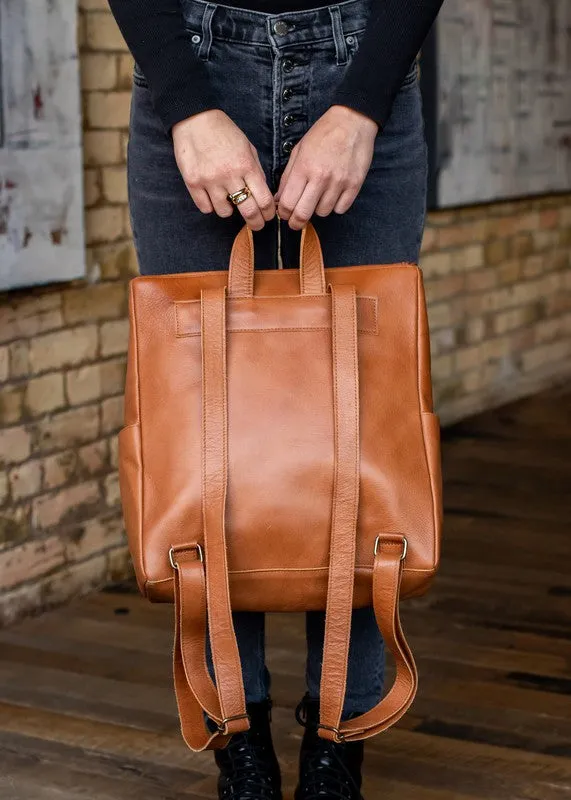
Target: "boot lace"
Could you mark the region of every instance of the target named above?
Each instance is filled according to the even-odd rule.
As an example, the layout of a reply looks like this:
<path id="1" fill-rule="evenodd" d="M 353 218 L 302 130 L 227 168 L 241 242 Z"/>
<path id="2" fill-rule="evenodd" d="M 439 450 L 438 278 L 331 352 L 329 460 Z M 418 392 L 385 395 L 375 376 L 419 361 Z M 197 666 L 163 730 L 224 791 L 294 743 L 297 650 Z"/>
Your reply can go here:
<path id="1" fill-rule="evenodd" d="M 267 764 L 262 747 L 251 742 L 245 734 L 235 734 L 225 748 L 225 756 L 229 761 L 224 771 L 229 779 L 222 793 L 222 798 L 241 798 L 256 798 L 256 800 L 273 800 L 277 797 L 271 776 L 268 772 Z"/>
<path id="2" fill-rule="evenodd" d="M 346 767 L 336 751 L 337 744 L 324 741 L 318 743 L 314 753 L 308 757 L 304 770 L 305 774 L 303 784 L 304 789 L 303 794 L 304 800 L 322 800 L 326 797 L 341 800 L 351 800 L 357 796 L 360 797 L 360 793 Z"/>
<path id="3" fill-rule="evenodd" d="M 344 745 L 319 738 L 316 732 L 312 747 L 313 752 L 309 753 L 304 761 L 303 792 L 303 800 L 324 800 L 324 798 L 342 800 L 352 800 L 356 797 L 362 798 L 359 790 L 339 753 L 339 749 Z M 295 710 L 295 716 L 299 724 L 307 728 L 306 710 L 302 701 Z"/>

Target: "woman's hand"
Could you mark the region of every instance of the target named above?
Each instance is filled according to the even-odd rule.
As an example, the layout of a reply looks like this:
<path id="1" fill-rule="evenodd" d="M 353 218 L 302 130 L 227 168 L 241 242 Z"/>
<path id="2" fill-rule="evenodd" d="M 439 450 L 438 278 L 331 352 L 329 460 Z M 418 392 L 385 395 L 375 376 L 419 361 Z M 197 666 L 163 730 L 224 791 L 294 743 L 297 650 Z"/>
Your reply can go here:
<path id="1" fill-rule="evenodd" d="M 339 214 L 345 213 L 354 201 L 364 181 L 372 160 L 375 137 L 379 126 L 370 118 L 345 106 L 335 105 L 329 108 L 306 133 L 293 149 L 274 198 L 278 203 L 278 213 L 281 218 L 289 220 L 290 228 L 301 229 L 315 212 L 320 216 L 327 216 L 333 211 Z"/>
<path id="2" fill-rule="evenodd" d="M 276 204 L 268 187 L 256 150 L 242 131 L 222 110 L 212 109 L 197 114 L 174 125 L 172 131 L 175 157 L 182 176 L 194 202 L 202 213 L 216 212 L 220 217 L 231 217 L 235 207 L 227 198 L 227 194 L 238 191 L 246 184 L 250 189 L 252 196 L 236 206 L 250 228 L 257 231 L 275 216 Z"/>

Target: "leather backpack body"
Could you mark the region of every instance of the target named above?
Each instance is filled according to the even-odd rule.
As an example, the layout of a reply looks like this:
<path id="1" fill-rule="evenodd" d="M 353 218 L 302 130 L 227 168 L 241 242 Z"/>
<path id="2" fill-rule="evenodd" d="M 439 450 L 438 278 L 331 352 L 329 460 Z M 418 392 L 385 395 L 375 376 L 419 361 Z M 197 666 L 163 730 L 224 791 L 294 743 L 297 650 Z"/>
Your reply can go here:
<path id="1" fill-rule="evenodd" d="M 192 750 L 225 746 L 231 735 L 249 727 L 232 610 L 267 611 L 326 610 L 319 735 L 337 741 L 362 739 L 388 728 L 408 710 L 417 688 L 417 671 L 399 621 L 398 599 L 426 591 L 438 567 L 442 509 L 439 421 L 432 408 L 429 337 L 421 269 L 411 263 L 324 268 L 317 232 L 310 223 L 302 231 L 299 269 L 254 269 L 253 233 L 245 226 L 235 239 L 228 270 L 134 277 L 129 284 L 130 332 L 123 427 L 119 434 L 119 476 L 125 523 L 139 588 L 150 601 L 175 602 L 174 680 L 183 736 Z M 377 706 L 360 717 L 342 721 L 352 608 L 373 605 L 377 622 L 396 665 L 396 681 Z M 204 661 L 207 625 L 215 673 L 213 682 Z"/>

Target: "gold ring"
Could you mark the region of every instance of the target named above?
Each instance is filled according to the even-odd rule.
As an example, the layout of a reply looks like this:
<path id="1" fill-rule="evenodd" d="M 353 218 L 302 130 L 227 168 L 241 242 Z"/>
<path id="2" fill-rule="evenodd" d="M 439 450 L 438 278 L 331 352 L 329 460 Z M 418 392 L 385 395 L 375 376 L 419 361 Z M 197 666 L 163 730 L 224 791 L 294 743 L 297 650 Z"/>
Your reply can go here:
<path id="1" fill-rule="evenodd" d="M 248 186 L 244 185 L 243 187 L 235 192 L 227 194 L 227 199 L 235 205 L 238 205 L 252 195 Z"/>

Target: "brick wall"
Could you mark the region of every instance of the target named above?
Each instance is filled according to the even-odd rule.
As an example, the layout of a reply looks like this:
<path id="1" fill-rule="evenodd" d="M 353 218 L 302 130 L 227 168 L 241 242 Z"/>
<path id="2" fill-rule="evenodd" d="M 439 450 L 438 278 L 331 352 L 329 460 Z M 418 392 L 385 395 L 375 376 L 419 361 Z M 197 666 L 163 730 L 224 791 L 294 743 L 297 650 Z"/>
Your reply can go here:
<path id="1" fill-rule="evenodd" d="M 27 612 L 63 602 L 75 594 L 124 576 L 128 569 L 118 494 L 116 433 L 121 424 L 127 330 L 127 282 L 136 270 L 126 202 L 125 157 L 130 94 L 131 61 L 104 0 L 80 0 L 79 32 L 84 122 L 85 195 L 88 280 L 0 294 L 0 623 L 10 621 Z"/>
<path id="2" fill-rule="evenodd" d="M 79 29 L 84 107 L 85 192 L 89 279 L 71 284 L 0 294 L 0 623 L 69 599 L 74 595 L 126 575 L 129 569 L 123 534 L 118 491 L 116 433 L 122 423 L 122 396 L 127 336 L 126 282 L 136 271 L 126 203 L 125 166 L 131 60 L 103 0 L 80 0 Z M 431 326 L 436 406 L 444 422 L 550 384 L 571 371 L 571 198 L 567 196 L 431 214 L 425 236 L 423 262 Z"/>
<path id="3" fill-rule="evenodd" d="M 532 392 L 571 374 L 571 195 L 468 208 L 430 214 L 423 245 L 422 267 L 427 294 L 431 332 L 432 369 L 436 406 L 444 423 Z"/>

